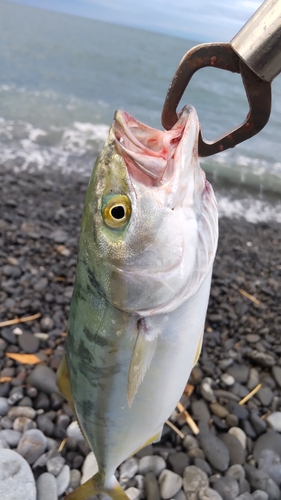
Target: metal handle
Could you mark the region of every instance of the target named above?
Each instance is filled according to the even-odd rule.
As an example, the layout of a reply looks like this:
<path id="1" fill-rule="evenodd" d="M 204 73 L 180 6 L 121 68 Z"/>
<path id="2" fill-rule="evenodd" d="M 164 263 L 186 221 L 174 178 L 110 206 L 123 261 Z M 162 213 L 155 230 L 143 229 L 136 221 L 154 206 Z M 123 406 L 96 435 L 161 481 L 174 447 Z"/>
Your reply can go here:
<path id="1" fill-rule="evenodd" d="M 271 82 L 281 71 L 281 0 L 265 0 L 265 1 L 238 33 L 231 41 L 230 44 L 238 55 L 255 74 L 265 81 Z"/>

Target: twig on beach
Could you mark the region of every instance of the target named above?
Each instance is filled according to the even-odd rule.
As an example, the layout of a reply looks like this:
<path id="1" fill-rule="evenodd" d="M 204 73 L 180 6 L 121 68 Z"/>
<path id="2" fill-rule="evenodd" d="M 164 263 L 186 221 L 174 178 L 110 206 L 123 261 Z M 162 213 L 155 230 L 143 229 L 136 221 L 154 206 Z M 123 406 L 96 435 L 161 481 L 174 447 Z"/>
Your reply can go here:
<path id="1" fill-rule="evenodd" d="M 12 320 L 8 320 L 0 323 L 0 327 L 3 327 L 18 324 L 23 322 L 27 322 L 32 321 L 41 317 L 41 313 L 36 313 L 36 314 L 31 316 L 20 318 L 15 318 Z"/>
<path id="2" fill-rule="evenodd" d="M 237 404 L 242 405 L 245 403 L 250 399 L 261 389 L 262 385 L 261 383 L 259 384 L 246 396 Z"/>
<path id="3" fill-rule="evenodd" d="M 63 449 L 65 445 L 67 438 L 64 438 L 60 444 L 59 449 L 58 447 L 58 452 L 61 452 Z"/>
<path id="4" fill-rule="evenodd" d="M 200 431 L 194 420 L 193 420 L 191 416 L 185 409 L 183 405 L 179 402 L 177 405 L 177 409 L 178 409 L 180 413 L 184 414 L 187 424 L 188 424 L 195 435 L 199 434 Z"/>
<path id="5" fill-rule="evenodd" d="M 4 377 L 0 377 L 0 383 L 10 382 L 12 379 L 12 377 L 8 376 L 2 376 Z"/>
<path id="6" fill-rule="evenodd" d="M 165 423 L 175 432 L 183 439 L 184 439 L 185 435 L 171 422 L 168 420 L 167 419 Z"/>
<path id="7" fill-rule="evenodd" d="M 238 291 L 239 293 L 247 298 L 253 302 L 258 305 L 262 302 L 255 297 L 242 289 L 239 288 Z"/>

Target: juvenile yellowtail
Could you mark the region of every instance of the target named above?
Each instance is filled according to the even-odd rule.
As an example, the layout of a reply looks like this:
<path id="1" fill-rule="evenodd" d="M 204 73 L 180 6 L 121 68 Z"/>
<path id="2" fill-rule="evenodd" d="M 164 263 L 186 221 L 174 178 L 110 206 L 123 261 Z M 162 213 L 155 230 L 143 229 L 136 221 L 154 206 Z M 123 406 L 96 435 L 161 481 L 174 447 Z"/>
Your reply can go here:
<path id="1" fill-rule="evenodd" d="M 217 246 L 218 220 L 216 200 L 212 189 L 199 165 L 197 147 L 199 125 L 195 110 L 190 106 L 184 108 L 176 125 L 169 131 L 158 131 L 139 122 L 123 111 L 117 111 L 106 144 L 95 165 L 87 192 L 83 216 L 75 285 L 72 299 L 65 353 L 58 374 L 58 386 L 72 406 L 81 428 L 97 459 L 99 471 L 95 476 L 68 496 L 67 500 L 85 500 L 98 493 L 104 493 L 114 500 L 127 500 L 127 496 L 114 477 L 114 473 L 120 463 L 148 443 L 160 440 L 163 424 L 172 412 L 181 396 L 193 365 L 200 352 L 213 263 Z"/>

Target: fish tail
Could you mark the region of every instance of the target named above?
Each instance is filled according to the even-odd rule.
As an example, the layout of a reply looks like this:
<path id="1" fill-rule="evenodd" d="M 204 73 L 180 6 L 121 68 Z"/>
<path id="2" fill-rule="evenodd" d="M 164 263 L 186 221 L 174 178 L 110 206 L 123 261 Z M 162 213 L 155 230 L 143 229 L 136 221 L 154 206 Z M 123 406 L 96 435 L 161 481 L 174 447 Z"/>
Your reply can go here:
<path id="1" fill-rule="evenodd" d="M 91 497 L 98 494 L 105 494 L 109 496 L 113 500 L 129 500 L 128 497 L 114 476 L 110 482 L 110 484 L 108 487 L 102 486 L 102 477 L 99 472 L 96 474 L 82 485 L 76 489 L 71 493 L 65 497 L 65 500 L 90 500 Z"/>

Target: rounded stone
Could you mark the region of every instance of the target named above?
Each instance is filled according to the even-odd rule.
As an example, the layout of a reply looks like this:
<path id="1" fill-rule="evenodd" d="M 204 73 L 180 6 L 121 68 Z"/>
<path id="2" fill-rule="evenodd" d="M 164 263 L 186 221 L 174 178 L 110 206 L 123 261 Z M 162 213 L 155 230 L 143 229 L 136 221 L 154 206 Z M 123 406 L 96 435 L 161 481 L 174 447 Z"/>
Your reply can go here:
<path id="1" fill-rule="evenodd" d="M 160 493 L 161 497 L 163 500 L 167 500 L 173 497 L 180 489 L 182 485 L 182 478 L 177 474 L 167 469 L 164 469 L 161 473 L 158 479 Z"/>
<path id="2" fill-rule="evenodd" d="M 155 455 L 151 456 L 146 456 L 141 458 L 139 462 L 139 474 L 144 475 L 148 473 L 149 472 L 153 472 L 157 478 L 161 472 L 166 468 L 166 464 L 164 459 L 162 457 Z"/>
<path id="3" fill-rule="evenodd" d="M 249 464 L 245 464 L 244 469 L 245 467 L 246 476 L 249 482 L 253 489 L 260 489 L 264 491 L 268 494 L 270 500 L 280 500 L 280 490 L 276 483 L 271 478 L 266 472 L 257 469 Z"/>
<path id="4" fill-rule="evenodd" d="M 205 431 L 199 434 L 201 446 L 204 452 L 207 459 L 212 466 L 219 471 L 225 471 L 228 467 L 230 458 L 228 450 L 225 444 L 218 437 L 207 431 Z"/>
<path id="5" fill-rule="evenodd" d="M 221 377 L 221 382 L 227 387 L 232 387 L 230 386 L 234 385 L 235 381 L 234 377 L 228 373 L 222 373 L 220 379 Z"/>
<path id="6" fill-rule="evenodd" d="M 33 475 L 29 465 L 17 452 L 9 449 L 0 449 L 0 496 L 1 500 L 36 500 L 36 489 Z"/>
<path id="7" fill-rule="evenodd" d="M 41 431 L 37 429 L 32 429 L 27 431 L 26 431 L 19 441 L 17 448 L 17 452 L 24 457 L 29 464 L 33 464 L 38 457 L 43 454 L 46 448 L 47 444 L 47 439 Z"/>
<path id="8" fill-rule="evenodd" d="M 185 467 L 187 467 L 190 463 L 188 456 L 183 452 L 179 452 L 175 453 L 171 453 L 168 457 L 167 461 L 173 472 L 182 476 L 184 471 Z"/>
<path id="9" fill-rule="evenodd" d="M 268 494 L 265 492 L 261 490 L 255 490 L 252 494 L 252 496 L 253 500 L 268 500 Z"/>
<path id="10" fill-rule="evenodd" d="M 129 487 L 129 488 L 125 490 L 125 492 L 129 500 L 140 500 L 142 496 L 141 491 L 138 489 L 134 487 Z"/>
<path id="11" fill-rule="evenodd" d="M 145 475 L 144 484 L 145 486 L 146 500 L 160 500 L 160 494 L 159 490 L 158 483 L 153 472 L 150 472 Z"/>
<path id="12" fill-rule="evenodd" d="M 207 487 L 208 488 L 203 488 L 199 490 L 197 494 L 198 498 L 198 500 L 222 500 L 222 498 L 220 494 L 215 490 L 211 488 Z"/>
<path id="13" fill-rule="evenodd" d="M 212 413 L 217 416 L 221 418 L 225 418 L 229 413 L 229 410 L 223 406 L 216 402 L 212 402 L 214 403 L 210 403 L 210 408 Z"/>
<path id="14" fill-rule="evenodd" d="M 10 409 L 8 413 L 9 419 L 10 417 L 13 421 L 14 420 L 18 417 L 25 417 L 30 419 L 34 419 L 36 415 L 36 411 L 31 407 L 25 406 L 15 406 Z"/>
<path id="15" fill-rule="evenodd" d="M 235 500 L 239 493 L 239 486 L 237 480 L 231 477 L 226 476 L 220 478 L 214 483 L 213 487 L 221 496 L 223 500 Z"/>
<path id="16" fill-rule="evenodd" d="M 59 476 L 58 475 L 62 470 L 65 463 L 65 459 L 60 455 L 56 453 L 55 452 L 55 456 L 51 456 L 47 461 L 46 463 L 47 471 L 55 476 Z"/>
<path id="17" fill-rule="evenodd" d="M 40 343 L 40 341 L 37 337 L 30 333 L 26 332 L 23 333 L 23 334 L 19 336 L 18 341 L 19 345 L 21 348 L 25 353 L 34 353 L 38 351 Z"/>
<path id="18" fill-rule="evenodd" d="M 229 367 L 226 369 L 227 373 L 232 376 L 235 380 L 235 381 L 243 384 L 247 383 L 247 382 L 249 375 L 249 369 L 246 365 L 242 365 L 235 363 L 234 363 Z"/>
<path id="19" fill-rule="evenodd" d="M 57 500 L 58 497 L 57 492 L 57 483 L 55 477 L 51 474 L 47 472 L 46 472 L 42 474 L 41 474 L 37 480 L 37 500 Z"/>
<path id="20" fill-rule="evenodd" d="M 207 474 L 203 471 L 197 467 L 193 465 L 187 467 L 184 471 L 183 480 L 183 488 L 188 498 L 196 498 L 197 493 L 200 489 L 205 488 L 209 486 L 209 482 Z"/>
<path id="21" fill-rule="evenodd" d="M 245 432 L 241 429 L 237 427 L 232 427 L 228 432 L 228 434 L 235 436 L 239 441 L 241 445 L 244 450 L 246 449 L 246 440 L 247 438 Z"/>
<path id="22" fill-rule="evenodd" d="M 77 469 L 71 469 L 70 472 L 70 479 L 69 488 L 73 489 L 73 490 L 77 488 L 80 484 L 81 478 L 81 472 Z"/>
<path id="23" fill-rule="evenodd" d="M 20 439 L 21 439 L 22 435 L 20 432 L 10 429 L 5 429 L 0 431 L 0 438 L 4 438 L 8 444 L 8 445 L 12 447 L 16 447 L 17 446 Z"/>
<path id="24" fill-rule="evenodd" d="M 69 485 L 70 479 L 70 468 L 68 465 L 64 465 L 61 471 L 56 477 L 57 489 L 57 493 L 58 497 L 62 495 L 65 492 Z"/>
<path id="25" fill-rule="evenodd" d="M 32 386 L 41 391 L 47 393 L 45 394 L 50 394 L 54 392 L 59 392 L 56 383 L 56 377 L 55 373 L 52 369 L 47 366 L 42 364 L 38 364 L 33 370 L 27 379 L 27 383 Z"/>
<path id="26" fill-rule="evenodd" d="M 266 419 L 269 425 L 274 431 L 281 432 L 281 412 L 279 411 L 277 411 L 268 416 Z"/>
<path id="27" fill-rule="evenodd" d="M 0 415 L 1 417 L 7 415 L 9 408 L 10 408 L 8 402 L 7 398 L 3 397 L 0 397 Z"/>
<path id="28" fill-rule="evenodd" d="M 261 435 L 257 440 L 254 445 L 253 454 L 255 459 L 258 460 L 260 454 L 262 450 L 266 449 L 270 449 L 274 451 L 281 457 L 281 435 L 276 432 L 272 430 L 269 431 Z M 1 436 L 1 432 L 0 430 L 0 434 Z"/>
<path id="29" fill-rule="evenodd" d="M 239 464 L 235 464 L 231 466 L 230 466 L 228 470 L 226 472 L 226 476 L 232 477 L 233 478 L 239 481 L 245 478 L 245 472 L 243 467 Z"/>
<path id="30" fill-rule="evenodd" d="M 272 450 L 268 450 L 264 449 L 266 450 L 262 450 L 259 456 L 258 463 L 258 468 L 263 471 L 267 473 L 276 483 L 276 484 L 280 486 L 281 482 L 281 460 L 279 456 Z"/>
<path id="31" fill-rule="evenodd" d="M 121 464 L 120 469 L 120 473 L 119 480 L 121 485 L 125 484 L 128 480 L 135 476 L 138 472 L 138 460 L 134 457 L 132 457 L 127 460 Z"/>
<path id="32" fill-rule="evenodd" d="M 231 464 L 229 465 L 240 464 L 244 464 L 245 460 L 245 452 L 239 440 L 234 435 L 227 433 L 223 435 L 222 434 L 221 438 L 224 443 L 227 447 L 229 452 L 230 459 L 229 463 Z"/>
<path id="33" fill-rule="evenodd" d="M 78 424 L 76 420 L 69 424 L 66 430 L 66 432 L 67 436 L 72 438 L 76 441 L 84 441 L 84 438 Z"/>
<path id="34" fill-rule="evenodd" d="M 268 387 L 261 387 L 257 394 L 257 397 L 263 406 L 269 406 L 271 403 L 273 398 L 273 394 L 272 390 Z"/>

